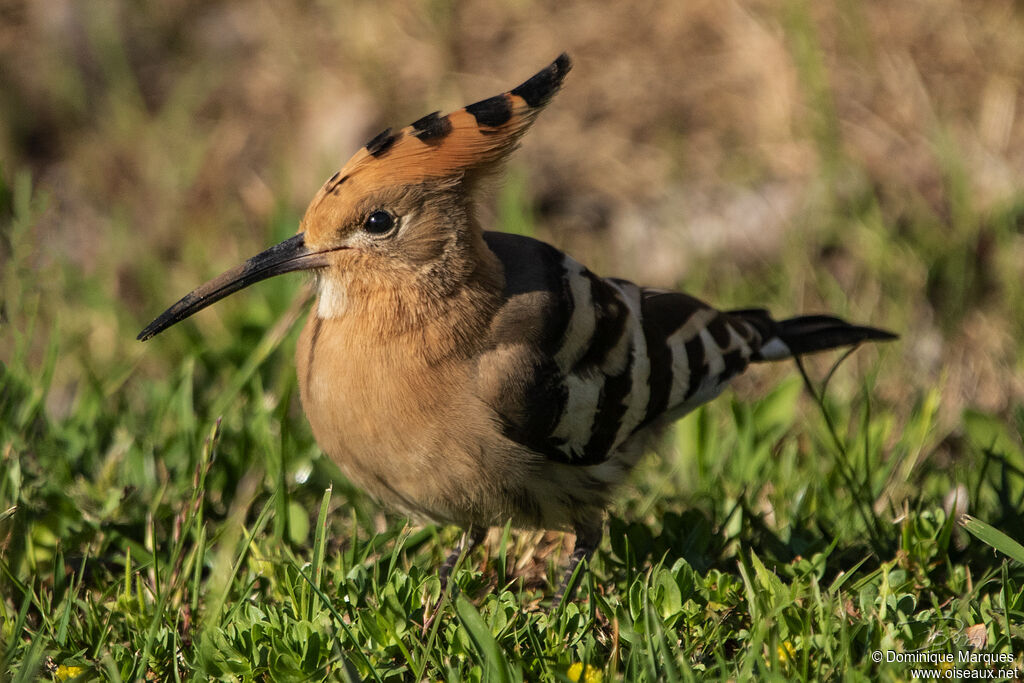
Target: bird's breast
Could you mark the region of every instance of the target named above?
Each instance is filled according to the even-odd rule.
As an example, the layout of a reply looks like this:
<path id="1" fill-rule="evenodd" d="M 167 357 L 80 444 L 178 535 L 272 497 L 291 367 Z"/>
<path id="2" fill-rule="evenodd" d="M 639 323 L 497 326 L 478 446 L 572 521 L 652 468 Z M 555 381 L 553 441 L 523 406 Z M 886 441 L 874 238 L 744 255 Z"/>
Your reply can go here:
<path id="1" fill-rule="evenodd" d="M 296 359 L 302 404 L 319 445 L 354 483 L 381 501 L 407 514 L 442 521 L 459 521 L 459 510 L 474 506 L 475 489 L 485 490 L 479 452 L 489 430 L 489 419 L 473 396 L 468 367 L 456 360 L 441 363 L 431 362 L 417 346 L 417 336 L 384 338 L 360 330 L 355 321 L 344 318 L 321 318 L 312 311 L 297 345 Z"/>

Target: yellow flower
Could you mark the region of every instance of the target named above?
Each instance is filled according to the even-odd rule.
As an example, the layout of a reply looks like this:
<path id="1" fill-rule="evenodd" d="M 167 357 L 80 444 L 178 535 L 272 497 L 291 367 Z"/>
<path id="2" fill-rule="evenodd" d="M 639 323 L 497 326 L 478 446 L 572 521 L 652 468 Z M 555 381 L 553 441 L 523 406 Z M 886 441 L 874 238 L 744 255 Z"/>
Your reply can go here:
<path id="1" fill-rule="evenodd" d="M 777 647 L 777 652 L 778 660 L 783 663 L 787 663 L 795 661 L 796 655 L 796 651 L 790 640 L 786 640 Z"/>
<path id="2" fill-rule="evenodd" d="M 569 667 L 567 674 L 568 678 L 576 683 L 580 683 L 582 673 L 582 683 L 603 683 L 603 672 L 591 666 L 586 668 L 584 673 L 584 666 L 581 662 L 577 662 Z"/>
<path id="3" fill-rule="evenodd" d="M 84 671 L 83 667 L 76 666 L 71 666 L 61 665 L 57 667 L 55 674 L 59 680 L 64 681 L 76 678 L 82 675 Z"/>

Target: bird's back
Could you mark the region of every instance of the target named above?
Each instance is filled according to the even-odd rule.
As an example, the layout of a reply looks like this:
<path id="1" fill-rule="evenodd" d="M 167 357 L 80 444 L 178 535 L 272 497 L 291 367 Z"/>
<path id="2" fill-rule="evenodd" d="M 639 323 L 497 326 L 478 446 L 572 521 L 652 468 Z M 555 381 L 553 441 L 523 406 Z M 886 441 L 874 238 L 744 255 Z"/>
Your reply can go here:
<path id="1" fill-rule="evenodd" d="M 554 461 L 580 466 L 602 463 L 637 433 L 669 416 L 677 417 L 719 393 L 731 377 L 742 371 L 760 347 L 763 333 L 750 320 L 718 311 L 689 295 L 640 287 L 626 280 L 599 277 L 567 255 L 545 243 L 525 237 L 498 233 L 485 233 L 485 240 L 505 269 L 505 302 L 492 320 L 489 349 L 481 356 L 479 376 L 483 394 L 498 416 L 505 435 Z"/>

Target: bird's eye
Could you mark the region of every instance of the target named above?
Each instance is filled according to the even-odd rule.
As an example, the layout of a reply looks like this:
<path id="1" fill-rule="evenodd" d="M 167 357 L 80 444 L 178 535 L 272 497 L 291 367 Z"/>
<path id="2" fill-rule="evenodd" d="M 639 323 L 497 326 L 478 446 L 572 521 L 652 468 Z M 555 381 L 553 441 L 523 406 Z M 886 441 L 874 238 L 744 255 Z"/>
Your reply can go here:
<path id="1" fill-rule="evenodd" d="M 376 235 L 381 235 L 388 232 L 393 229 L 396 223 L 395 217 L 389 212 L 382 210 L 378 210 L 369 214 L 364 222 L 364 228 L 366 232 Z"/>

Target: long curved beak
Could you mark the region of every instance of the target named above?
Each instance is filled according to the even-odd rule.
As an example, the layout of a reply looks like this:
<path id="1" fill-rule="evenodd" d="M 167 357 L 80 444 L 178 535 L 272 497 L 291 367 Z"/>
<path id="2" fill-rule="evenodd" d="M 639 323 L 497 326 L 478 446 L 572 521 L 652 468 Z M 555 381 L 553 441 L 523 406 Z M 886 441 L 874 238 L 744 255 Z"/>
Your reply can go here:
<path id="1" fill-rule="evenodd" d="M 217 301 L 252 284 L 273 276 L 293 271 L 321 268 L 327 265 L 327 252 L 311 252 L 304 243 L 304 233 L 300 233 L 262 252 L 195 289 L 169 308 L 141 331 L 136 339 L 144 341 Z"/>

